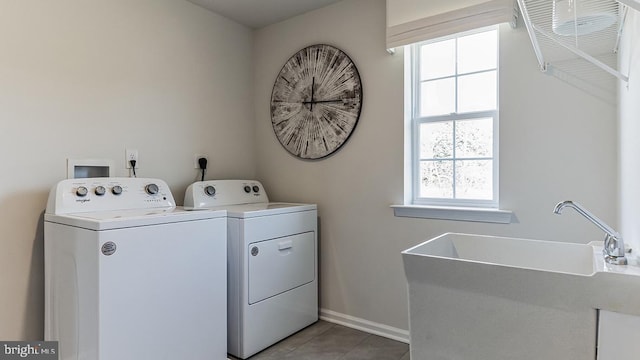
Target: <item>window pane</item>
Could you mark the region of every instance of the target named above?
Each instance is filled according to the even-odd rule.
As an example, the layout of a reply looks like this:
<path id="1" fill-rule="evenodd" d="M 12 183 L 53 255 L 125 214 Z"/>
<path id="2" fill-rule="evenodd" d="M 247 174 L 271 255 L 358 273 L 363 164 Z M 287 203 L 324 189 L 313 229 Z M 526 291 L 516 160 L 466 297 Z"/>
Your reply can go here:
<path id="1" fill-rule="evenodd" d="M 464 36 L 428 44 L 423 43 L 412 46 L 412 59 L 418 61 L 410 66 L 414 71 L 411 86 L 418 94 L 412 94 L 412 125 L 417 134 L 413 134 L 413 138 L 418 144 L 412 143 L 413 150 L 410 155 L 414 161 L 412 166 L 415 171 L 413 181 L 416 187 L 412 196 L 416 203 L 445 204 L 453 206 L 485 206 L 493 203 L 498 196 L 495 192 L 498 154 L 494 152 L 498 139 L 495 132 L 498 97 L 498 34 L 498 29 L 494 26 L 491 30 L 473 34 L 468 32 Z"/>
<path id="2" fill-rule="evenodd" d="M 456 198 L 461 199 L 486 200 L 492 200 L 493 196 L 493 160 L 467 160 L 465 161 L 456 161 Z"/>
<path id="3" fill-rule="evenodd" d="M 427 123 L 420 124 L 420 159 L 434 159 L 451 158 L 453 155 L 453 124 L 452 120 L 447 122 Z"/>
<path id="4" fill-rule="evenodd" d="M 455 139 L 456 157 L 461 158 L 493 157 L 493 118 L 480 118 L 482 119 L 464 120 L 456 121 Z"/>
<path id="5" fill-rule="evenodd" d="M 420 68 L 421 80 L 426 80 L 454 75 L 456 63 L 455 58 L 455 39 L 424 45 L 420 47 Z"/>
<path id="6" fill-rule="evenodd" d="M 497 101 L 497 91 L 496 70 L 483 73 L 463 76 L 458 77 L 458 113 L 462 113 L 474 111 L 492 110 L 496 109 Z"/>
<path id="7" fill-rule="evenodd" d="M 420 197 L 433 198 L 453 198 L 453 161 L 421 161 L 420 164 L 420 190 L 419 188 Z"/>
<path id="8" fill-rule="evenodd" d="M 455 112 L 455 82 L 454 78 L 448 78 L 439 80 L 429 81 L 421 83 L 420 102 L 420 109 L 421 116 L 428 116 L 448 114 Z"/>
<path id="9" fill-rule="evenodd" d="M 459 38 L 458 43 L 458 73 L 461 74 L 497 68 L 497 30 L 466 36 Z"/>

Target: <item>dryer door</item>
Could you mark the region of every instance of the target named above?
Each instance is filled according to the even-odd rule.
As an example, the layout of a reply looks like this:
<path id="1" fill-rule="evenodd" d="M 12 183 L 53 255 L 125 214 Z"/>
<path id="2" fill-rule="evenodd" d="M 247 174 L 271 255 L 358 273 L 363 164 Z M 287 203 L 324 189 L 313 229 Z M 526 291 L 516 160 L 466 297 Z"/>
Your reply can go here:
<path id="1" fill-rule="evenodd" d="M 253 304 L 310 282 L 315 279 L 316 257 L 315 232 L 310 232 L 261 241 L 249 244 L 247 251 L 249 273 L 248 282 L 249 304 Z"/>

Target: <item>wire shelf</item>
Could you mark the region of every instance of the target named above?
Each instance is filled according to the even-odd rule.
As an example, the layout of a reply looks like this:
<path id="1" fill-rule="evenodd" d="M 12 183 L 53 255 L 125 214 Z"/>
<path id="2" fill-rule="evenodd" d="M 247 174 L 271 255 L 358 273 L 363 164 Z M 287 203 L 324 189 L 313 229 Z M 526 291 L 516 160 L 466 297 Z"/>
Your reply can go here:
<path id="1" fill-rule="evenodd" d="M 618 70 L 617 52 L 627 10 L 627 6 L 614 0 L 517 0 L 519 5 L 541 69 L 546 72 L 607 100 L 612 97 L 615 102 L 616 78 L 626 82 L 629 78 Z"/>

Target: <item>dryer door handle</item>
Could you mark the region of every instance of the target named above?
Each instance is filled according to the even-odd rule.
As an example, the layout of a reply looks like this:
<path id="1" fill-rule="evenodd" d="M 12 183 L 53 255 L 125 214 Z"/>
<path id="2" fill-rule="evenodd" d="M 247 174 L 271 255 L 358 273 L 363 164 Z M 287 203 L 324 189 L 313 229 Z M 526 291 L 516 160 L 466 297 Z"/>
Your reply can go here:
<path id="1" fill-rule="evenodd" d="M 293 243 L 292 240 L 286 240 L 288 241 L 283 241 L 278 243 L 278 249 L 281 251 L 285 250 L 290 249 L 293 247 Z"/>

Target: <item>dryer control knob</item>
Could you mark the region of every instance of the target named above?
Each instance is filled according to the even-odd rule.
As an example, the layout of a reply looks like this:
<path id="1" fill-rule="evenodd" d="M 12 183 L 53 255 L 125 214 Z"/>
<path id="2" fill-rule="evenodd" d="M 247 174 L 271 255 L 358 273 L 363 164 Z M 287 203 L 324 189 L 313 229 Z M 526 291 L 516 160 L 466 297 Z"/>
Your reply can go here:
<path id="1" fill-rule="evenodd" d="M 210 185 L 208 187 L 207 185 L 204 189 L 205 194 L 209 196 L 214 196 L 216 193 L 216 188 Z"/>
<path id="2" fill-rule="evenodd" d="M 86 187 L 82 186 L 81 186 L 76 189 L 76 195 L 80 197 L 83 197 L 87 195 L 88 193 L 88 189 Z"/>
<path id="3" fill-rule="evenodd" d="M 159 189 L 157 185 L 152 183 L 153 184 L 150 184 L 146 185 L 145 189 L 146 193 L 150 195 L 154 195 L 158 193 L 159 191 Z"/>
<path id="4" fill-rule="evenodd" d="M 245 187 L 244 185 L 244 190 L 246 193 L 250 193 L 251 191 L 251 187 L 247 185 Z"/>
<path id="5" fill-rule="evenodd" d="M 106 191 L 105 187 L 103 186 L 97 186 L 94 191 L 95 194 L 99 196 L 101 196 L 105 195 Z"/>
<path id="6" fill-rule="evenodd" d="M 118 195 L 122 194 L 123 190 L 121 186 L 117 185 L 114 185 L 111 190 L 112 194 L 117 195 Z"/>
<path id="7" fill-rule="evenodd" d="M 252 188 L 254 192 L 258 193 L 260 190 L 259 186 L 255 185 L 252 187 Z"/>

